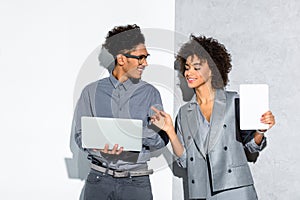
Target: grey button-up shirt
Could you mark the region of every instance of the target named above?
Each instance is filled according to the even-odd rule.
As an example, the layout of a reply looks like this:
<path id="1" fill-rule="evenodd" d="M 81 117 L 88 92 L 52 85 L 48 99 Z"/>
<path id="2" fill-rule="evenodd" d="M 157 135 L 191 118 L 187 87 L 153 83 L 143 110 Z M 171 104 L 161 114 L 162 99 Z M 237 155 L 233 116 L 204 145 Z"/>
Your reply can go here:
<path id="1" fill-rule="evenodd" d="M 86 149 L 83 150 L 88 152 L 91 157 L 98 160 L 103 164 L 115 169 L 124 170 L 139 168 L 148 168 L 146 163 L 150 158 L 150 149 L 159 149 L 163 147 L 169 142 L 166 134 L 149 125 L 149 119 L 150 107 L 153 106 L 158 105 L 162 107 L 162 103 L 160 95 L 157 89 L 151 85 L 141 80 L 129 79 L 123 83 L 120 83 L 114 76 L 110 75 L 110 77 L 102 79 L 92 83 L 85 87 L 77 103 L 73 121 L 73 131 L 75 131 L 75 140 L 78 146 L 82 149 L 81 135 L 81 117 L 85 116 L 121 118 L 139 119 L 143 121 L 143 147 L 140 152 L 124 152 L 120 155 L 110 155 Z"/>

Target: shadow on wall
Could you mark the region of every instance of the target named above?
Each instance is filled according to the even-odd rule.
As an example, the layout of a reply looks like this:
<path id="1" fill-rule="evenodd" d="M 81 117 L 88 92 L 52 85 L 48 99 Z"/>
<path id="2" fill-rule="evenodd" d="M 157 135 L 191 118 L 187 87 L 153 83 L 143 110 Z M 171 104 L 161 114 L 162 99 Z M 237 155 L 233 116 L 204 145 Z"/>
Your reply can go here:
<path id="1" fill-rule="evenodd" d="M 76 179 L 85 180 L 90 169 L 90 163 L 87 159 L 87 153 L 84 152 L 79 149 L 76 144 L 71 144 L 69 145 L 72 146 L 73 146 L 72 151 L 73 157 L 71 158 L 65 158 L 65 162 L 68 174 L 68 177 L 71 179 Z M 71 136 L 71 143 L 72 143 L 72 138 L 75 138 Z"/>
<path id="2" fill-rule="evenodd" d="M 81 151 L 75 142 L 74 136 L 75 135 L 71 134 L 70 143 L 70 145 L 73 156 L 72 158 L 65 158 L 65 162 L 68 174 L 68 177 L 71 179 L 76 179 L 85 180 L 90 170 L 90 163 L 87 158 L 87 153 Z M 80 195 L 80 200 L 83 200 L 83 194 L 84 188 L 83 188 Z"/>
<path id="3" fill-rule="evenodd" d="M 99 77 L 103 76 L 103 67 L 107 69 L 110 73 L 114 66 L 114 60 L 112 56 L 104 49 L 99 50 L 99 46 L 91 53 L 84 63 L 77 78 L 75 87 L 74 98 L 75 100 L 79 96 L 81 92 L 81 88 L 87 85 L 92 80 L 99 79 Z M 70 149 L 72 153 L 72 158 L 65 158 L 65 162 L 69 180 L 70 179 L 86 180 L 88 174 L 90 170 L 90 162 L 87 158 L 88 154 L 80 149 L 76 143 L 75 140 L 74 122 L 72 122 L 72 129 L 70 137 Z M 83 194 L 84 188 L 83 188 L 80 196 L 80 200 L 83 199 Z M 73 102 L 77 104 L 77 101 Z"/>
<path id="4" fill-rule="evenodd" d="M 178 61 L 176 59 L 174 62 L 174 69 L 179 72 L 176 74 L 178 74 L 176 78 L 177 78 L 176 84 L 175 88 L 177 86 L 179 86 L 180 91 L 182 95 L 182 98 L 183 102 L 187 102 L 191 100 L 194 94 L 194 90 L 188 87 L 187 82 L 184 76 L 180 71 L 180 66 Z"/>
<path id="5" fill-rule="evenodd" d="M 180 67 L 178 61 L 175 60 L 174 65 L 174 69 L 178 72 L 177 74 L 175 87 L 178 87 L 174 90 L 179 89 L 178 93 L 179 92 L 181 92 L 182 100 L 181 104 L 182 104 L 191 100 L 194 94 L 194 90 L 189 88 L 186 80 L 182 73 L 180 71 Z M 184 200 L 189 200 L 188 182 L 187 177 L 187 172 L 186 168 L 183 168 L 179 167 L 176 161 L 173 161 L 171 167 L 174 176 L 175 176 L 182 179 L 182 186 L 184 198 Z"/>

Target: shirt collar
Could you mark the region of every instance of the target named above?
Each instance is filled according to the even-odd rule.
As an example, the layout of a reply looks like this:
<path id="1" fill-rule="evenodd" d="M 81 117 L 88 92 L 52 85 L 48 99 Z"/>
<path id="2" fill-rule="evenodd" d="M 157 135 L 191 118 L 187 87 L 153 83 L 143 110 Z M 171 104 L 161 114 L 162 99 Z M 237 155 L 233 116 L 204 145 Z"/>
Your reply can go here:
<path id="1" fill-rule="evenodd" d="M 111 83 L 114 87 L 115 88 L 117 88 L 120 83 L 112 74 L 110 74 L 109 79 Z"/>
<path id="2" fill-rule="evenodd" d="M 130 79 L 130 78 L 126 81 L 123 83 L 119 82 L 111 73 L 109 78 L 111 82 L 114 87 L 115 88 L 116 88 L 120 85 L 124 85 L 123 86 L 125 89 L 126 90 L 132 86 L 134 84 L 139 82 L 141 80 L 139 79 Z"/>

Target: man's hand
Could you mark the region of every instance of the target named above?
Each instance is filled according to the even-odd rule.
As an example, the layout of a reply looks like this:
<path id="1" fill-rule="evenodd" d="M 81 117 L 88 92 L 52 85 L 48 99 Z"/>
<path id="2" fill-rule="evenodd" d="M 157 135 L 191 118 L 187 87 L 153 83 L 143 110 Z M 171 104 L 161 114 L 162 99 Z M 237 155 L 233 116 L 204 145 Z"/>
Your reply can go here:
<path id="1" fill-rule="evenodd" d="M 123 147 L 120 147 L 118 150 L 118 144 L 115 144 L 112 150 L 109 150 L 109 146 L 107 143 L 104 148 L 105 149 L 93 149 L 93 151 L 99 151 L 103 153 L 114 155 L 120 155 L 123 151 Z"/>

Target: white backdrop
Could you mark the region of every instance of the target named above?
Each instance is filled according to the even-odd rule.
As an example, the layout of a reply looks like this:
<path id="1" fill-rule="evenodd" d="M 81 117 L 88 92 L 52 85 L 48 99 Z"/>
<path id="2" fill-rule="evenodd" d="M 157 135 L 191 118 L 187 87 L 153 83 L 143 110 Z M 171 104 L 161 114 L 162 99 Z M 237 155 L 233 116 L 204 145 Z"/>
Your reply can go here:
<path id="1" fill-rule="evenodd" d="M 159 28 L 174 30 L 175 4 L 172 0 L 164 0 L 140 1 L 136 0 L 126 1 L 115 1 L 93 0 L 86 1 L 70 0 L 59 1 L 55 0 L 44 1 L 32 0 L 25 1 L 17 0 L 13 1 L 4 0 L 0 2 L 0 69 L 1 101 L 0 105 L 1 115 L 1 143 L 0 147 L 1 157 L 0 173 L 1 199 L 73 199 L 78 199 L 83 185 L 82 181 L 74 179 L 69 179 L 64 160 L 65 157 L 73 157 L 69 147 L 70 133 L 76 82 L 83 64 L 87 58 L 104 40 L 106 34 L 113 26 L 136 23 L 143 28 Z M 154 196 L 155 199 L 172 199 L 172 176 L 170 170 L 164 166 L 151 177 Z M 172 105 L 173 100 L 169 92 L 158 86 L 162 93 L 164 104 Z M 173 60 L 169 54 L 157 63 L 173 68 Z M 167 111 L 172 112 L 172 106 L 166 106 Z M 153 56 L 160 53 L 157 51 L 152 51 Z M 158 158 L 159 162 L 164 162 L 164 159 Z"/>
<path id="2" fill-rule="evenodd" d="M 299 158 L 299 107 L 298 69 L 299 63 L 300 3 L 293 0 L 284 1 L 276 0 L 269 0 L 262 2 L 213 0 L 215 1 L 176 1 L 176 10 L 174 0 L 130 1 L 80 0 L 46 0 L 42 1 L 34 0 L 23 1 L 19 0 L 0 0 L 0 85 L 1 89 L 0 108 L 1 139 L 0 152 L 1 156 L 0 173 L 0 199 L 52 199 L 79 199 L 83 181 L 69 178 L 64 159 L 72 157 L 69 144 L 74 99 L 79 94 L 75 89 L 82 69 L 87 59 L 103 41 L 108 30 L 117 25 L 136 23 L 143 28 L 175 30 L 187 35 L 191 33 L 213 36 L 220 40 L 229 49 L 233 56 L 233 67 L 229 88 L 237 90 L 240 83 L 266 83 L 270 85 L 270 106 L 276 116 L 277 124 L 270 133 L 268 147 L 261 155 L 257 163 L 252 168 L 258 194 L 262 200 L 290 199 L 298 200 L 300 196 L 299 187 L 300 183 Z M 151 178 L 155 200 L 170 199 L 179 199 L 182 194 L 180 181 L 171 175 L 163 157 L 153 159 L 152 165 L 157 171 Z M 162 65 L 165 69 L 173 67 L 173 55 L 167 52 L 151 49 L 151 62 Z M 165 109 L 172 113 L 173 97 L 170 90 L 162 85 L 156 84 L 162 94 Z M 144 75 L 146 80 L 153 82 L 150 75 L 155 66 L 149 66 Z M 92 79 L 96 79 L 101 73 L 100 68 Z M 97 70 L 97 62 L 89 66 Z M 166 79 L 173 77 L 173 74 L 167 74 Z M 175 110 L 180 105 L 174 105 Z"/>

